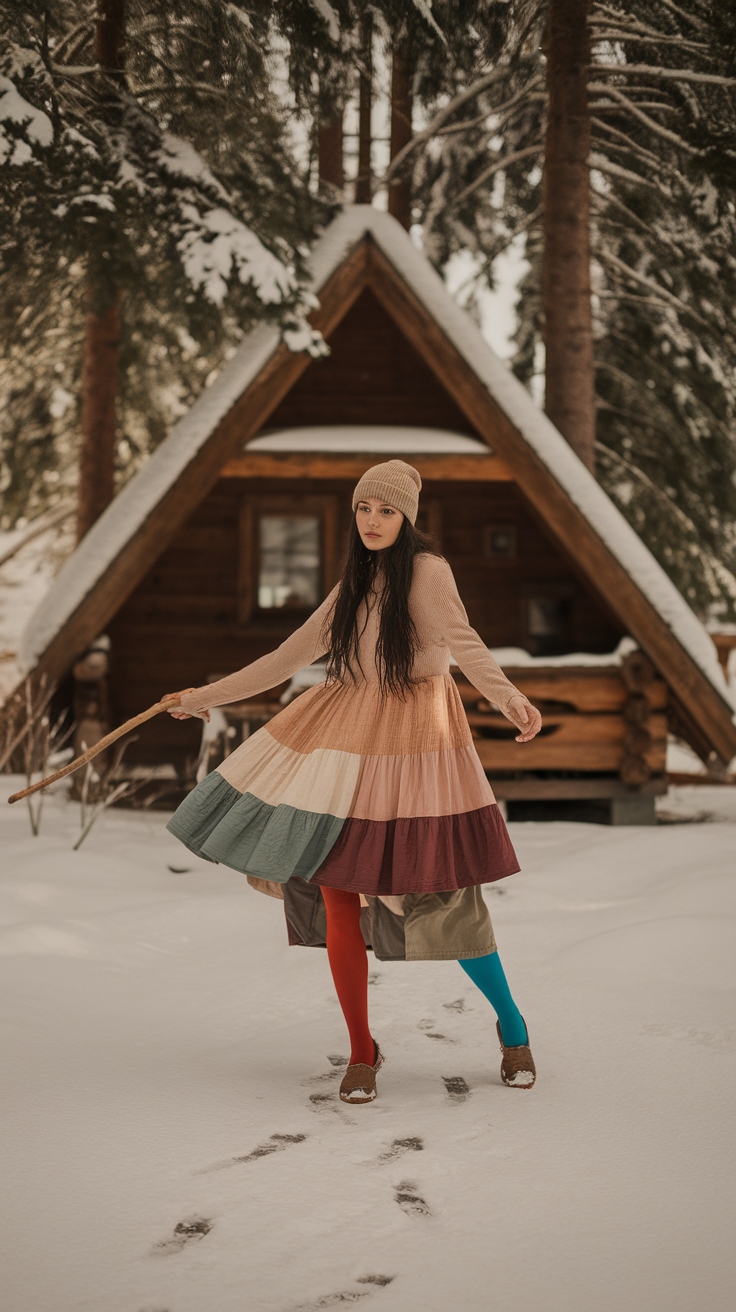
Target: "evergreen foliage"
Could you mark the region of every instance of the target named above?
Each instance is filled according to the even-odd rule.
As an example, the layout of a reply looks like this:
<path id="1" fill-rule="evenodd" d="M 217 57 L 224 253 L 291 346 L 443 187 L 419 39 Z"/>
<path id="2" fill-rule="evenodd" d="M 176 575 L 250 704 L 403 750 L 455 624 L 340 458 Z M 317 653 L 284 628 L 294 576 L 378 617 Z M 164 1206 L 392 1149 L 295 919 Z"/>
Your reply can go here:
<path id="1" fill-rule="evenodd" d="M 292 144 L 289 110 L 275 76 L 275 39 L 270 4 L 223 4 L 216 0 L 127 0 L 123 75 L 100 70 L 94 52 L 95 4 L 25 2 L 0 4 L 0 16 L 8 38 L 0 64 L 0 218 L 3 297 L 0 312 L 5 422 L 2 452 L 3 517 L 6 524 L 42 509 L 62 485 L 73 485 L 81 374 L 86 286 L 93 287 L 98 313 L 120 297 L 123 318 L 119 402 L 121 476 L 125 477 L 187 406 L 256 318 L 279 322 L 289 345 L 319 353 L 324 346 L 304 322 L 313 302 L 301 283 L 306 242 L 330 212 L 311 191 Z"/>
<path id="2" fill-rule="evenodd" d="M 598 477 L 697 611 L 705 617 L 736 618 L 736 337 L 733 312 L 736 289 L 736 18 L 730 6 L 711 6 L 705 0 L 617 0 L 592 4 L 590 97 L 593 137 L 591 199 L 598 412 Z M 460 70 L 454 89 L 456 109 L 447 103 L 448 87 L 423 100 L 430 130 L 415 137 L 413 169 L 417 219 L 422 225 L 425 250 L 441 270 L 456 252 L 468 250 L 476 256 L 475 284 L 466 290 L 471 309 L 473 293 L 493 283 L 494 260 L 515 240 L 523 241 L 528 266 L 520 287 L 514 370 L 527 384 L 541 370 L 542 172 L 546 101 L 544 48 L 547 13 L 546 0 L 512 0 L 474 7 L 473 28 L 486 32 L 487 45 L 476 42 L 469 63 L 473 77 Z M 445 7 L 437 3 L 433 11 L 441 23 Z M 473 84 L 483 90 L 463 99 Z"/>
<path id="3" fill-rule="evenodd" d="M 297 325 L 307 307 L 299 282 L 305 248 L 337 197 L 317 183 L 316 134 L 355 89 L 362 5 L 355 0 L 237 0 L 129 0 L 125 83 L 99 74 L 91 51 L 94 5 L 0 0 L 9 40 L 0 68 L 0 148 L 6 173 L 0 198 L 4 292 L 0 317 L 6 421 L 3 475 L 7 522 L 37 509 L 72 481 L 83 325 L 83 284 L 121 290 L 124 327 L 120 398 L 121 472 L 125 477 L 188 405 L 257 316 Z M 700 614 L 736 618 L 736 345 L 732 307 L 736 301 L 736 20 L 732 6 L 688 0 L 592 0 L 590 97 L 593 138 L 591 192 L 599 479 Z M 459 251 L 476 258 L 466 304 L 493 282 L 495 261 L 513 242 L 523 246 L 528 265 L 520 287 L 514 370 L 527 383 L 541 371 L 541 216 L 546 100 L 546 0 L 377 0 L 371 7 L 387 59 L 398 42 L 411 52 L 416 135 L 376 188 L 409 174 L 425 252 L 441 272 Z"/>

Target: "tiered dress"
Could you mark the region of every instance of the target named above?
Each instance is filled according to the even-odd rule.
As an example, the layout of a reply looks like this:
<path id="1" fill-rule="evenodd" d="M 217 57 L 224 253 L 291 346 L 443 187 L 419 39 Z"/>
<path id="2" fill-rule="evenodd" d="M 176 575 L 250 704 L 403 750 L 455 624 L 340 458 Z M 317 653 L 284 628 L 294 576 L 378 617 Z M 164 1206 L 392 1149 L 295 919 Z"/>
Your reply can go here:
<path id="1" fill-rule="evenodd" d="M 506 826 L 476 752 L 458 690 L 449 672 L 450 654 L 476 688 L 503 711 L 517 692 L 470 624 L 448 563 L 442 558 L 423 553 L 416 557 L 408 603 L 420 643 L 412 673 L 423 682 L 381 704 L 375 658 L 383 574 L 358 612 L 360 682 L 324 682 L 301 694 L 240 746 L 189 794 L 167 825 L 170 831 L 200 856 L 243 872 L 254 885 L 283 893 L 290 942 L 324 945 L 324 908 L 320 885 L 362 893 L 364 936 L 381 959 L 429 959 L 479 956 L 495 950 L 492 927 L 480 886 L 519 871 Z M 180 708 L 193 713 L 253 696 L 279 684 L 329 651 L 329 616 L 339 584 L 305 623 L 275 650 L 233 675 L 184 695 Z"/>

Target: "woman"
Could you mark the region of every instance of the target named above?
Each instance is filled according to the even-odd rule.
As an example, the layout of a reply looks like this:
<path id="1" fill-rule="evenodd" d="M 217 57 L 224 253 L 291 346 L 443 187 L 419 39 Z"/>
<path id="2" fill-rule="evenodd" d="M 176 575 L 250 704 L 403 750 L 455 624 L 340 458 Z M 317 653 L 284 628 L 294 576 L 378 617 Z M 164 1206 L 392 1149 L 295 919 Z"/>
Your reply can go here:
<path id="1" fill-rule="evenodd" d="M 496 1010 L 504 1083 L 530 1088 L 536 1076 L 526 1026 L 509 992 L 480 886 L 519 870 L 504 822 L 478 758 L 455 683 L 449 673 L 450 654 L 476 688 L 520 730 L 516 742 L 530 741 L 542 726 L 540 714 L 507 678 L 469 623 L 450 568 L 431 538 L 415 529 L 421 479 L 414 467 L 394 458 L 369 469 L 356 485 L 352 505 L 354 514 L 343 577 L 306 623 L 271 653 L 218 682 L 177 694 L 176 718 L 208 717 L 208 708 L 257 695 L 327 654 L 326 681 L 304 692 L 238 748 L 186 797 L 167 827 L 196 854 L 244 872 L 253 886 L 284 899 L 290 942 L 325 946 L 351 1042 L 351 1057 L 339 1094 L 344 1102 L 365 1103 L 376 1098 L 376 1074 L 384 1059 L 368 1027 L 366 943 L 380 959 L 456 959 Z"/>

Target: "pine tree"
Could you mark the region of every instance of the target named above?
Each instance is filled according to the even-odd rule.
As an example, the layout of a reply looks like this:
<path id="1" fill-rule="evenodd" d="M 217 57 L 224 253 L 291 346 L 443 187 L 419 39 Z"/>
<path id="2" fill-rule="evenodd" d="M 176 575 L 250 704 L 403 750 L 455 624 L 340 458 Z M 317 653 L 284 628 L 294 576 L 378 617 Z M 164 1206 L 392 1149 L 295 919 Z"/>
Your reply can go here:
<path id="1" fill-rule="evenodd" d="M 291 146 L 289 112 L 271 83 L 275 34 L 268 3 L 245 6 L 202 0 L 165 6 L 153 0 L 128 0 L 120 69 L 103 68 L 95 48 L 96 5 L 61 0 L 51 11 L 39 4 L 1 6 L 9 39 L 0 66 L 0 154 L 5 167 L 0 199 L 2 280 L 3 380 L 7 402 L 2 477 L 6 523 L 36 512 L 74 481 L 72 443 L 57 440 L 52 410 L 60 407 L 60 392 L 72 398 L 63 427 L 68 438 L 70 409 L 79 414 L 85 312 L 96 316 L 109 345 L 120 313 L 121 365 L 117 399 L 119 480 L 130 472 L 139 453 L 152 445 L 256 318 L 277 321 L 294 349 L 324 349 L 304 319 L 313 302 L 301 283 L 305 243 L 330 212 L 312 193 Z M 43 459 L 35 459 L 40 439 L 24 440 L 44 426 Z"/>
<path id="2" fill-rule="evenodd" d="M 588 87 L 592 134 L 590 191 L 594 350 L 596 371 L 596 462 L 598 477 L 701 615 L 736 616 L 736 343 L 733 326 L 736 250 L 736 20 L 730 7 L 713 7 L 704 0 L 617 0 L 592 2 L 590 17 L 591 66 Z M 459 251 L 470 251 L 476 258 L 475 290 L 493 284 L 493 261 L 515 240 L 524 240 L 528 267 L 520 287 L 514 370 L 527 383 L 539 372 L 544 340 L 545 232 L 543 154 L 548 128 L 547 47 L 550 7 L 546 0 L 513 0 L 507 5 L 473 6 L 473 30 L 484 33 L 484 42 L 464 32 L 451 5 L 436 4 L 432 13 L 457 44 L 463 34 L 463 59 L 448 64 L 438 83 L 416 77 L 414 87 L 429 123 L 413 137 L 397 166 L 413 166 L 413 214 L 423 226 L 424 248 L 441 271 Z M 472 309 L 472 286 L 465 294 Z"/>

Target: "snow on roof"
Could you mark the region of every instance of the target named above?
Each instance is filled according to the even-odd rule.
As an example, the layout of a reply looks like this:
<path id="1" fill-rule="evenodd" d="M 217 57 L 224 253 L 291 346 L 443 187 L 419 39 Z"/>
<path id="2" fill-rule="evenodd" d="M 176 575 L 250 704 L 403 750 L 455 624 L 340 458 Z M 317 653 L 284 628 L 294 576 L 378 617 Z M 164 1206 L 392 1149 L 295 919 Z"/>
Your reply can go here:
<path id="1" fill-rule="evenodd" d="M 537 405 L 527 390 L 485 341 L 472 318 L 454 302 L 442 280 L 394 217 L 370 206 L 346 206 L 314 245 L 310 261 L 314 292 L 318 292 L 363 236 L 370 235 L 544 464 L 656 610 L 687 653 L 727 704 L 736 708 L 736 696 L 730 692 L 710 636 L 658 562 L 564 438 Z M 251 332 L 217 378 L 179 422 L 143 468 L 115 498 L 66 563 L 24 632 L 20 655 L 26 669 L 31 667 L 86 597 L 133 534 L 208 439 L 213 430 L 263 368 L 279 344 L 278 328 L 262 325 Z"/>
<path id="2" fill-rule="evenodd" d="M 418 454 L 471 454 L 483 457 L 493 454 L 486 443 L 470 436 L 420 427 L 384 425 L 358 425 L 338 424 L 282 430 L 253 438 L 243 446 L 244 451 L 292 452 L 309 451 L 356 453 L 390 452 L 395 455 Z"/>

